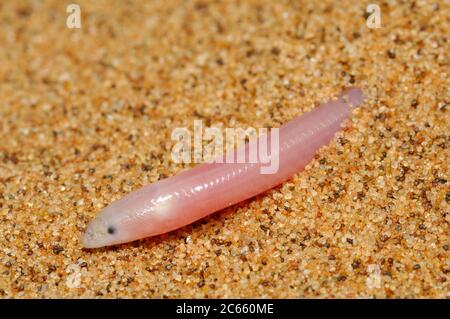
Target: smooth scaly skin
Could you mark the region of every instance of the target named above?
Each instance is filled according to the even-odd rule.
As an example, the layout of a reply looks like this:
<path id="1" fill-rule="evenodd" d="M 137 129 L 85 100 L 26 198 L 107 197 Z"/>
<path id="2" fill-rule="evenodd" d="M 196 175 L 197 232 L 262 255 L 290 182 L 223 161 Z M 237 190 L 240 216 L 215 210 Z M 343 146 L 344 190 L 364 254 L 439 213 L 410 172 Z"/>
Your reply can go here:
<path id="1" fill-rule="evenodd" d="M 168 232 L 187 225 L 212 213 L 257 195 L 281 183 L 302 170 L 313 158 L 318 149 L 329 142 L 340 128 L 342 122 L 351 115 L 351 107 L 356 107 L 363 103 L 363 93 L 358 89 L 349 89 L 337 99 L 316 107 L 312 111 L 292 120 L 281 127 L 279 133 L 279 153 L 274 152 L 271 156 L 279 156 L 279 170 L 274 174 L 261 174 L 260 169 L 269 165 L 260 163 L 219 163 L 203 164 L 177 175 L 144 187 L 107 206 L 89 225 L 83 239 L 83 243 L 86 248 L 94 248 L 123 243 Z M 248 151 L 248 144 L 243 147 Z"/>

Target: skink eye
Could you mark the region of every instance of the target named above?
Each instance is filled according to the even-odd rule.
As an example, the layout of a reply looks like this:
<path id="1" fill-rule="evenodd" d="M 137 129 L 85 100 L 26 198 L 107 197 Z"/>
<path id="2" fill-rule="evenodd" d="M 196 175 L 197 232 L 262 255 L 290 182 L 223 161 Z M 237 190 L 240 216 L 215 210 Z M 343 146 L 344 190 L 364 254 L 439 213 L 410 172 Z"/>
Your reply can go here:
<path id="1" fill-rule="evenodd" d="M 113 226 L 109 226 L 107 229 L 108 234 L 112 234 L 111 235 L 115 234 L 116 230 L 117 229 Z"/>

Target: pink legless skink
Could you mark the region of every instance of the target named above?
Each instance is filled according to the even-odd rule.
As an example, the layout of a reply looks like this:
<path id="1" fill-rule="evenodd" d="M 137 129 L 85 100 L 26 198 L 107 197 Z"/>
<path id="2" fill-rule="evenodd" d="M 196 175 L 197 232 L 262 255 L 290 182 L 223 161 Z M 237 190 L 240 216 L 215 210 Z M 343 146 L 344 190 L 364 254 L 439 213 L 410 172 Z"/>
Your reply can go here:
<path id="1" fill-rule="evenodd" d="M 336 99 L 318 106 L 311 111 L 284 124 L 279 130 L 279 149 L 270 153 L 271 158 L 276 156 L 279 164 L 277 172 L 270 174 L 261 174 L 261 168 L 265 163 L 208 163 L 199 165 L 177 175 L 141 188 L 106 207 L 88 226 L 83 238 L 84 248 L 94 248 L 118 244 L 165 233 L 187 225 L 210 214 L 259 194 L 285 181 L 305 167 L 313 158 L 318 149 L 329 142 L 340 128 L 343 121 L 351 115 L 352 108 L 361 105 L 364 99 L 361 89 L 348 89 Z M 243 147 L 249 152 L 247 143 Z"/>

